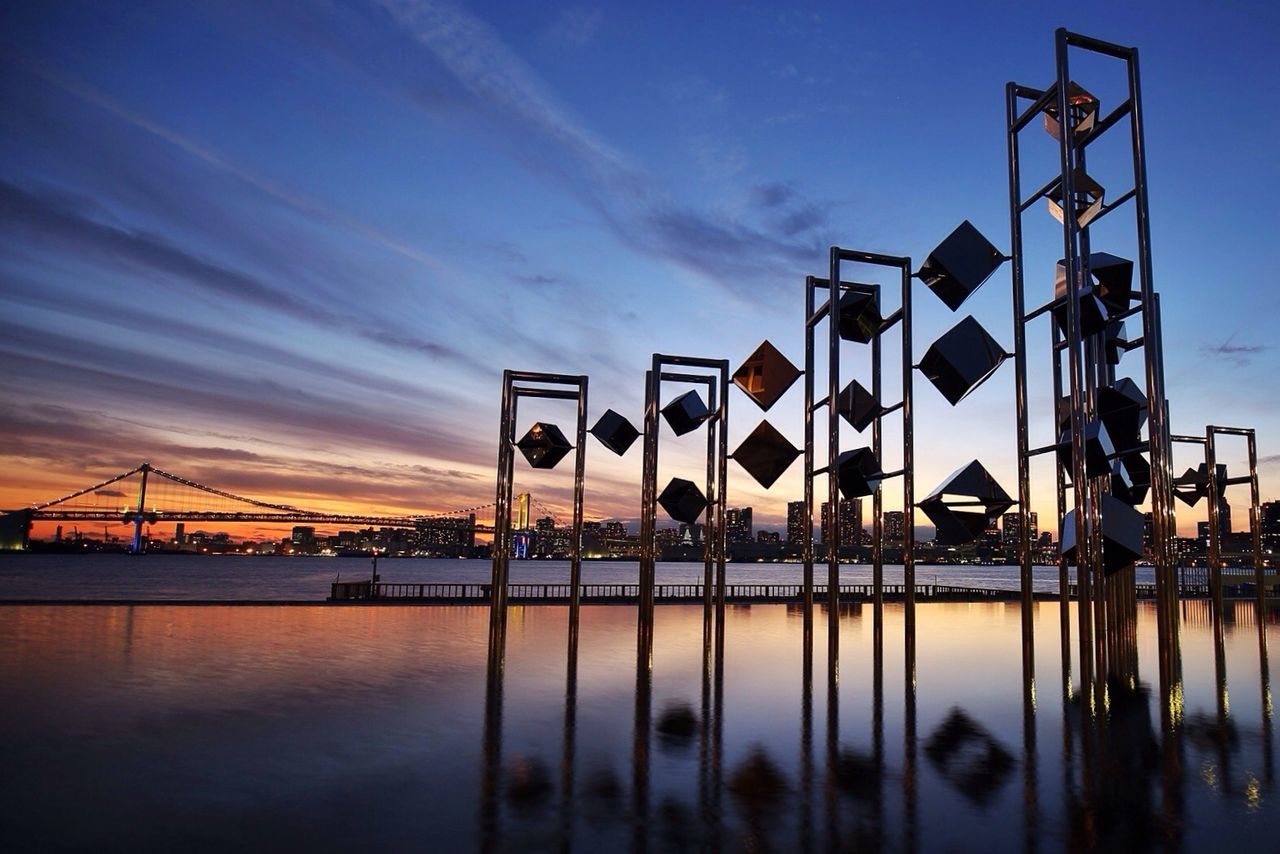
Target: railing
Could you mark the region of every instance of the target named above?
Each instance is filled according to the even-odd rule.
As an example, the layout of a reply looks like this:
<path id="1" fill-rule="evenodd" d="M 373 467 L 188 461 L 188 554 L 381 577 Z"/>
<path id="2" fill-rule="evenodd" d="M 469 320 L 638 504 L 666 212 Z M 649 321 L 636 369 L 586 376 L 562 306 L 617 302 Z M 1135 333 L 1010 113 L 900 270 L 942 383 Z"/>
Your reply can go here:
<path id="1" fill-rule="evenodd" d="M 451 583 L 390 583 L 363 580 L 333 582 L 330 600 L 335 601 L 410 600 L 430 602 L 488 602 L 490 597 L 491 584 Z M 804 588 L 799 584 L 735 584 L 726 586 L 725 603 L 769 602 L 774 603 L 801 602 Z M 925 584 L 916 586 L 917 598 L 929 600 L 1012 600 L 1020 596 L 1017 590 Z M 570 584 L 519 584 L 508 586 L 508 600 L 512 602 L 560 602 L 570 600 Z M 600 603 L 638 600 L 639 584 L 584 584 L 580 586 L 581 601 Z M 655 585 L 655 600 L 671 602 L 698 602 L 704 599 L 704 585 L 700 583 Z M 839 587 L 839 600 L 852 602 L 871 601 L 874 595 L 873 584 L 850 584 Z M 881 589 L 886 600 L 902 600 L 906 590 L 903 584 L 884 584 Z M 827 601 L 827 585 L 814 585 L 814 599 L 820 603 Z"/>

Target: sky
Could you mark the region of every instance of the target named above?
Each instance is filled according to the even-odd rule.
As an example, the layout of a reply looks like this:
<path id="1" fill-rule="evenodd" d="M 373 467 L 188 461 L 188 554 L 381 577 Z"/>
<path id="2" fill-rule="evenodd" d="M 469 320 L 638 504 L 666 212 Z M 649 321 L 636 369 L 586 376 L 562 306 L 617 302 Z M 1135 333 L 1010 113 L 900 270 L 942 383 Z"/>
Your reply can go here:
<path id="1" fill-rule="evenodd" d="M 5 3 L 0 26 L 0 508 L 42 502 L 148 461 L 189 479 L 263 500 L 345 512 L 436 513 L 492 502 L 502 369 L 589 375 L 591 422 L 610 407 L 640 424 L 644 371 L 653 352 L 728 359 L 735 368 L 765 338 L 803 364 L 803 276 L 824 274 L 830 245 L 922 258 L 965 218 L 1006 252 L 1009 240 L 1004 84 L 1048 85 L 1053 75 L 1056 26 L 1140 47 L 1155 277 L 1164 312 L 1167 384 L 1174 432 L 1202 434 L 1206 423 L 1257 428 L 1263 500 L 1280 497 L 1280 415 L 1273 256 L 1280 194 L 1280 7 L 1267 3 L 526 4 L 380 0 L 373 2 L 39 2 Z M 917 497 L 973 458 L 1016 492 L 1012 362 L 956 407 L 916 376 Z M 954 315 L 921 284 L 915 289 L 915 353 L 970 313 L 1009 351 L 1014 348 L 1008 264 Z M 637 518 L 641 445 L 621 459 L 589 439 L 586 518 Z M 802 486 L 798 462 L 767 492 L 731 462 L 729 505 L 754 506 L 757 527 L 779 527 Z M 1026 218 L 1028 304 L 1051 299 L 1059 226 L 1038 206 Z M 1032 445 L 1052 442 L 1048 319 L 1028 327 Z M 1114 199 L 1133 183 L 1120 128 L 1090 150 L 1090 171 Z M 572 466 L 536 473 L 517 459 L 516 488 L 563 512 L 571 502 Z M 660 476 L 699 479 L 702 438 L 663 431 Z M 1120 64 L 1079 57 L 1072 74 L 1108 108 L 1123 99 Z M 1024 185 L 1034 188 L 1056 172 L 1055 141 L 1034 129 L 1023 135 Z M 1094 228 L 1093 249 L 1133 258 L 1133 213 L 1124 208 Z M 766 415 L 795 445 L 802 442 L 800 383 Z M 731 450 L 766 416 L 734 389 L 729 416 Z M 1034 466 L 1033 505 L 1045 529 L 1053 515 L 1052 465 L 1045 457 Z M 541 401 L 522 407 L 520 433 L 538 418 L 572 431 L 572 406 Z M 841 377 L 868 377 L 867 349 L 846 345 Z M 885 469 L 900 466 L 899 427 L 887 422 Z M 1224 443 L 1218 459 L 1243 474 L 1244 442 Z M 1184 534 L 1204 517 L 1205 504 L 1178 512 Z M 1247 518 L 1247 490 L 1235 490 L 1236 527 Z M 1197 462 L 1197 447 L 1176 452 L 1178 471 Z M 842 448 L 871 441 L 845 426 Z M 1119 372 L 1142 378 L 1136 351 Z M 900 485 L 889 484 L 885 506 L 901 506 Z"/>

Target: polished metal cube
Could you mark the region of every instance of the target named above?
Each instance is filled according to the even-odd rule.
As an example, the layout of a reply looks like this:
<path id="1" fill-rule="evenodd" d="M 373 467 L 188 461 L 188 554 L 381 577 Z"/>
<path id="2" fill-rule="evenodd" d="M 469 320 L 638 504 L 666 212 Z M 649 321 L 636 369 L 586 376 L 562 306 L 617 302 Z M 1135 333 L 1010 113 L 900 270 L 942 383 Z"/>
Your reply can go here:
<path id="1" fill-rule="evenodd" d="M 710 412 L 696 390 L 691 390 L 679 396 L 662 408 L 661 413 L 677 437 L 695 430 L 710 417 Z"/>
<path id="2" fill-rule="evenodd" d="M 953 311 L 978 289 L 1005 260 L 1004 256 L 966 219 L 928 255 L 917 274 L 937 297 Z"/>
<path id="3" fill-rule="evenodd" d="M 839 489 L 844 498 L 851 499 L 856 497 L 873 495 L 884 477 L 879 461 L 870 447 L 864 447 L 842 453 L 837 457 L 835 468 Z"/>
<path id="4" fill-rule="evenodd" d="M 1077 143 L 1093 131 L 1096 126 L 1100 104 L 1099 99 L 1071 80 L 1068 85 L 1068 121 L 1074 138 Z M 1057 98 L 1053 98 L 1044 110 L 1043 116 L 1044 128 L 1053 138 L 1061 140 L 1062 124 Z"/>
<path id="5" fill-rule="evenodd" d="M 752 354 L 733 374 L 733 382 L 764 411 L 768 411 L 803 373 L 767 340 L 760 344 Z"/>
<path id="6" fill-rule="evenodd" d="M 1084 440 L 1085 472 L 1087 477 L 1099 477 L 1109 474 L 1111 469 L 1111 460 L 1116 450 L 1104 423 L 1096 418 L 1085 423 L 1084 428 Z M 1074 458 L 1071 432 L 1069 428 L 1060 435 L 1057 450 L 1058 460 L 1068 480 L 1072 480 L 1074 473 Z"/>
<path id="7" fill-rule="evenodd" d="M 1078 226 L 1083 229 L 1104 210 L 1105 189 L 1081 169 L 1077 169 L 1073 178 L 1074 190 L 1077 196 L 1071 207 Z M 1064 222 L 1064 206 L 1062 182 L 1059 180 L 1055 186 L 1046 196 L 1047 203 L 1050 213 L 1060 222 Z"/>
<path id="8" fill-rule="evenodd" d="M 630 421 L 612 409 L 608 409 L 590 430 L 591 434 L 607 448 L 619 456 L 623 456 L 640 434 Z"/>
<path id="9" fill-rule="evenodd" d="M 1102 555 L 1104 574 L 1109 576 L 1131 565 L 1143 556 L 1145 519 L 1141 512 L 1109 494 L 1102 494 L 1101 523 Z M 1072 564 L 1077 563 L 1077 545 L 1079 534 L 1075 509 L 1067 513 L 1063 520 L 1060 546 L 1062 555 Z"/>
<path id="10" fill-rule="evenodd" d="M 1097 391 L 1097 412 L 1117 452 L 1123 453 L 1141 445 L 1141 430 L 1148 417 L 1148 406 L 1146 396 L 1132 379 L 1122 377 L 1112 385 L 1099 387 Z"/>
<path id="11" fill-rule="evenodd" d="M 1094 252 L 1089 255 L 1088 263 L 1090 275 L 1097 285 L 1099 296 L 1113 313 L 1120 313 L 1128 310 L 1132 301 L 1140 296 L 1132 288 L 1133 261 L 1103 252 Z"/>
<path id="12" fill-rule="evenodd" d="M 837 305 L 838 315 L 838 335 L 842 339 L 858 343 L 869 343 L 878 332 L 883 320 L 879 310 L 877 293 L 866 286 L 855 286 L 854 290 L 843 290 Z"/>
<path id="13" fill-rule="evenodd" d="M 733 459 L 740 465 L 763 487 L 768 490 L 801 453 L 790 441 L 773 427 L 769 422 L 762 420 L 755 430 L 740 444 L 733 454 Z"/>
<path id="14" fill-rule="evenodd" d="M 980 462 L 974 460 L 954 472 L 918 505 L 936 527 L 936 543 L 955 545 L 974 541 L 1016 503 L 1000 486 Z"/>
<path id="15" fill-rule="evenodd" d="M 693 482 L 678 478 L 673 478 L 658 497 L 658 502 L 672 519 L 690 525 L 695 524 L 709 503 L 699 488 Z"/>
<path id="16" fill-rule="evenodd" d="M 967 316 L 930 346 L 918 366 L 924 374 L 951 404 L 955 405 L 992 375 L 1009 355 L 972 316 Z"/>
<path id="17" fill-rule="evenodd" d="M 538 469 L 553 469 L 574 447 L 555 424 L 534 423 L 530 430 L 515 444 L 532 467 Z"/>
<path id="18" fill-rule="evenodd" d="M 883 410 L 878 400 L 856 380 L 852 380 L 840 394 L 837 403 L 837 408 L 840 415 L 860 432 L 865 430 Z"/>

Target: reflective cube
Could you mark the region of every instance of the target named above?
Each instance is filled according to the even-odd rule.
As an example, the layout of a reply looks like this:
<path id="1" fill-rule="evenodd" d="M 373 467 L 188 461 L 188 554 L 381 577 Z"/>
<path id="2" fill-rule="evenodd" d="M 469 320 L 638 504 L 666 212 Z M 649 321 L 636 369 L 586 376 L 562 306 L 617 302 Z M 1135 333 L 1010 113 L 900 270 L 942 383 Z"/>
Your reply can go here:
<path id="1" fill-rule="evenodd" d="M 1116 451 L 1125 452 L 1141 445 L 1141 430 L 1148 416 L 1147 398 L 1134 381 L 1128 378 L 1121 378 L 1112 385 L 1099 387 L 1097 391 L 1097 410 L 1099 418 L 1105 426 Z"/>
<path id="2" fill-rule="evenodd" d="M 841 494 L 847 499 L 874 494 L 883 478 L 880 464 L 869 446 L 839 454 L 836 463 L 836 476 Z"/>
<path id="3" fill-rule="evenodd" d="M 705 496 L 693 482 L 678 478 L 673 478 L 658 497 L 658 502 L 672 519 L 690 525 L 695 524 L 709 503 Z"/>
<path id="4" fill-rule="evenodd" d="M 1084 439 L 1085 473 L 1088 478 L 1109 475 L 1111 467 L 1111 459 L 1115 452 L 1115 448 L 1104 423 L 1096 418 L 1084 424 Z M 1069 428 L 1060 435 L 1057 450 L 1058 460 L 1070 482 L 1074 476 L 1074 458 L 1071 432 Z"/>
<path id="5" fill-rule="evenodd" d="M 740 444 L 733 454 L 733 459 L 740 465 L 766 490 L 782 475 L 801 452 L 768 422 L 762 420 L 755 430 Z"/>
<path id="6" fill-rule="evenodd" d="M 516 444 L 531 466 L 537 469 L 553 469 L 574 447 L 555 424 L 534 423 L 530 429 Z"/>
<path id="7" fill-rule="evenodd" d="M 840 394 L 837 404 L 838 412 L 854 427 L 861 432 L 874 421 L 875 417 L 883 410 L 879 401 L 856 380 L 852 380 Z"/>
<path id="8" fill-rule="evenodd" d="M 1143 556 L 1144 548 L 1143 540 L 1145 521 L 1142 513 L 1115 497 L 1104 493 L 1102 497 L 1101 518 L 1102 559 L 1104 574 L 1111 575 L 1131 565 Z M 1077 543 L 1079 536 L 1075 510 L 1071 510 L 1063 519 L 1061 538 L 1061 552 L 1071 564 L 1077 563 Z"/>
<path id="9" fill-rule="evenodd" d="M 1100 104 L 1097 98 L 1073 81 L 1068 83 L 1068 121 L 1074 137 L 1077 142 L 1092 132 L 1096 125 Z M 1044 128 L 1055 139 L 1061 139 L 1062 123 L 1057 99 L 1055 97 L 1044 110 L 1043 116 Z"/>
<path id="10" fill-rule="evenodd" d="M 764 411 L 768 411 L 803 373 L 767 340 L 760 344 L 752 354 L 733 374 L 733 382 Z"/>
<path id="11" fill-rule="evenodd" d="M 710 413 L 705 403 L 695 390 L 691 390 L 679 396 L 662 408 L 661 413 L 677 437 L 695 430 L 710 417 Z"/>
<path id="12" fill-rule="evenodd" d="M 952 405 L 956 404 L 994 373 L 1009 355 L 1001 347 L 972 316 L 968 316 L 932 344 L 921 360 L 919 367 L 924 374 Z"/>
<path id="13" fill-rule="evenodd" d="M 954 472 L 918 505 L 936 527 L 936 542 L 943 544 L 960 544 L 974 541 L 1016 503 L 1000 486 L 980 462 L 975 460 Z"/>
<path id="14" fill-rule="evenodd" d="M 1081 169 L 1077 169 L 1073 178 L 1074 190 L 1077 197 L 1070 206 L 1079 228 L 1084 228 L 1104 210 L 1104 188 Z M 1061 180 L 1046 196 L 1049 212 L 1060 222 L 1064 222 L 1064 205 L 1062 184 Z"/>
<path id="15" fill-rule="evenodd" d="M 879 330 L 882 321 L 876 293 L 862 286 L 854 286 L 858 289 L 843 291 L 838 302 L 838 335 L 842 339 L 858 343 L 869 343 Z"/>
<path id="16" fill-rule="evenodd" d="M 1005 259 L 998 249 L 987 240 L 969 221 L 965 220 L 927 256 L 917 275 L 953 312 L 997 270 Z"/>
<path id="17" fill-rule="evenodd" d="M 619 456 L 623 456 L 640 434 L 628 419 L 609 408 L 590 430 L 591 434 L 607 448 Z"/>

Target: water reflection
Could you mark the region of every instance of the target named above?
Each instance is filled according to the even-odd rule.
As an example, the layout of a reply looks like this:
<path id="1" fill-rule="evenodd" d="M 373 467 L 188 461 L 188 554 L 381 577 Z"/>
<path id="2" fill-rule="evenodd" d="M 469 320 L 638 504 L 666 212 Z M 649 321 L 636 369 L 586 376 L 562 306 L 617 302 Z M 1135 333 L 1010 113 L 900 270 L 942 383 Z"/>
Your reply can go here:
<path id="1" fill-rule="evenodd" d="M 300 841 L 320 849 L 429 842 L 442 850 L 821 850 L 856 847 L 927 851 L 978 846 L 995 850 L 1256 848 L 1278 830 L 1268 649 L 1279 629 L 1274 608 L 1259 616 L 1251 603 L 1184 602 L 1181 643 L 1167 686 L 1157 661 L 1155 609 L 1135 605 L 1132 649 L 1109 647 L 1112 662 L 1131 654 L 1130 679 L 1102 680 L 1094 692 L 1072 679 L 1073 638 L 1043 642 L 1078 622 L 1052 603 L 1037 603 L 1032 622 L 1042 639 L 1028 661 L 1019 608 L 1002 604 L 919 604 L 913 633 L 902 606 L 842 608 L 834 613 L 840 643 L 824 638 L 833 616 L 778 606 L 726 608 L 723 621 L 699 607 L 660 607 L 649 631 L 638 631 L 632 609 L 587 606 L 575 622 L 563 607 L 518 608 L 487 644 L 484 608 L 331 608 L 17 607 L 0 610 L 0 680 L 19 689 L 0 710 L 2 795 L 18 825 L 9 836 L 14 847 L 226 847 L 250 840 Z M 1062 670 L 1063 684 L 1051 700 L 1037 699 L 1035 674 Z"/>

